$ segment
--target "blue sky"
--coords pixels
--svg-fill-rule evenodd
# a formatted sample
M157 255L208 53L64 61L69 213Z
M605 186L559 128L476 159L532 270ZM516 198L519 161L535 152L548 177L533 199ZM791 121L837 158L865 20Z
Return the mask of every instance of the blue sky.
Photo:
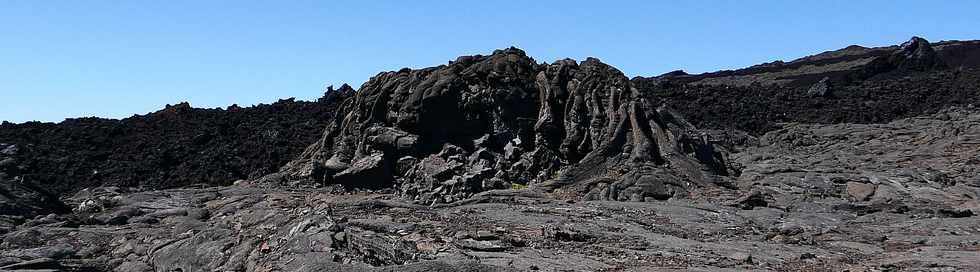
M378 72L443 64L459 55L486 54L497 48L519 46L540 62L569 57L577 59L593 56L615 66L631 77L656 75L676 69L698 72L737 68L779 59L788 60L853 44L872 46L899 44L915 34L933 41L953 39L980 39L979 1L614 1L122 1L31 1L3 0L0 11L0 120L19 122L31 120L60 121L65 118L91 116L118 118L155 111L165 105L186 101L199 108L274 102L281 98L314 99L322 95L325 86L349 83L356 87Z

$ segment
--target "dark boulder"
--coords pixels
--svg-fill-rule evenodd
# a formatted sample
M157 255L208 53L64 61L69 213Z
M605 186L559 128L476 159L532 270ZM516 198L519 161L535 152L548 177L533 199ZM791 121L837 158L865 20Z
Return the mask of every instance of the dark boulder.
M377 189L390 186L392 178L392 172L388 162L384 159L383 154L377 153L362 157L352 163L351 166L333 176L333 180L338 184L344 185L346 187L353 187Z

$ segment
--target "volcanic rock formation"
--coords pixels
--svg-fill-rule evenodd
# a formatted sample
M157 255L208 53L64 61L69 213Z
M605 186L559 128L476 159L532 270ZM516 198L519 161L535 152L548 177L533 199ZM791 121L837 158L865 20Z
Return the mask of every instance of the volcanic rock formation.
M363 85L352 99L345 101L319 141L308 148L299 158L286 166L282 178L342 185L347 188L379 188L397 187L403 195L425 204L456 201L482 191L542 184L554 189L575 183L574 190L590 199L633 200L664 199L683 194L694 184L707 184L706 171L724 175L729 172L722 152L690 124L631 86L629 81L620 71L591 57L580 64L568 59L549 64L537 64L520 49L497 50L490 56L466 56L442 66L423 69L381 73Z

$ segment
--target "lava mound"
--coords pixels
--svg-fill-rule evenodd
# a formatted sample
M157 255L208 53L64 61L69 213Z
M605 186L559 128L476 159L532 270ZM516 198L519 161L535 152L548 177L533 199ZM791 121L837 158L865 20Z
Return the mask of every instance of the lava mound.
M496 50L491 56L463 56L447 65L415 70L407 69L379 74L363 85L354 97L345 101L319 140L277 174L269 176L266 180L336 184L344 187L373 189L396 188L404 196L426 204L457 201L487 190L532 187L559 189L589 199L628 200L652 200L684 195L694 187L709 185L732 171L724 160L725 152L682 118L632 87L629 80L622 72L592 57L580 63L568 59L549 64L538 64L519 49Z

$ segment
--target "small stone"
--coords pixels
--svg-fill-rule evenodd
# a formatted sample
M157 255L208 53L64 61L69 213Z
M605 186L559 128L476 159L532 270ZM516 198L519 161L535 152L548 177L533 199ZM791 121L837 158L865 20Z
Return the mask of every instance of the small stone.
M271 252L271 248L267 242L262 242L260 246L259 247L259 251L263 253L267 253Z
M731 259L741 264L752 263L752 259L751 254L743 252L735 252L729 256L729 259Z
M852 200L859 201L865 201L869 199L875 192L876 186L872 184L857 182L848 182L846 185L846 191L848 195Z
M804 228L801 226L797 224L791 223L783 223L779 225L777 229L778 233L787 236L791 236L799 234L804 232Z
M455 239L463 239L470 238L470 236L467 232L463 231L459 231L455 233L454 236Z
M480 230L482 231L477 231L475 239L480 240L495 240L497 239L497 235L492 232L488 231L484 231Z
M201 220L205 220L209 218L210 214L208 210L200 208L190 208L192 209L187 209L186 213L187 217L194 219Z

